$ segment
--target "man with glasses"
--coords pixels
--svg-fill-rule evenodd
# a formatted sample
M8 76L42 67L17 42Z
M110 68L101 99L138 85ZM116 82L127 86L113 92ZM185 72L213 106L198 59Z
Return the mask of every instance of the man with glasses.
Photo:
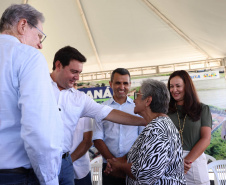
M110 159L125 156L128 152L136 139L143 129L144 127L121 125L105 120L99 122L95 122L94 127L93 136L94 144L103 157L103 171L102 175L103 179L103 185L125 185L126 183L125 179L105 175L104 171L106 167L107 163L107 159ZM130 74L128 70L124 68L118 68L113 71L111 75L111 80L108 82L113 90L113 98L111 98L105 102L103 104L122 111L132 114L134 114L134 108L135 106L132 99L127 96L130 88L131 84Z
M0 20L0 103L0 162L0 184L34 184L43 184L54 185L59 184L58 177L61 165L62 157L62 150L63 126L59 112L51 85L47 63L44 57L37 49L42 49L42 43L46 36L42 30L42 25L44 18L42 14L28 4L21 4L19 5L12 5L5 10Z
M40 39L40 41L41 45L47 36L36 26L29 22L27 23L29 24L37 29L40 33L38 34Z

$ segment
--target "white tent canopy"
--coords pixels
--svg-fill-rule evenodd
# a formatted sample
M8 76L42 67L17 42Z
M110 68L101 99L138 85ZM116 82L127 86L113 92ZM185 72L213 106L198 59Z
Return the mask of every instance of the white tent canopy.
M215 58L224 58L226 55L226 16L225 12L226 4L225 0L153 0L30 0L26 1L18 0L0 0L0 14L12 3L28 3L44 14L46 20L43 26L47 38L44 42L44 47L41 51L46 58L51 71L52 66L52 62L55 52L66 45L70 45L76 48L87 57L87 62L84 66L83 72L92 72L110 70L120 67L128 68L177 63L200 60L205 60Z

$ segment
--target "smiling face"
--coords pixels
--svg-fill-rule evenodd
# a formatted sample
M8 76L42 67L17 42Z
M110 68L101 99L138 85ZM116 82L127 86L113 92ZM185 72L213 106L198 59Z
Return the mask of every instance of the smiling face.
M138 91L136 99L134 99L135 106L134 109L134 113L137 114L142 115L142 111L146 110L144 109L145 107L145 100L142 100L142 97L143 95L140 91L139 89L139 93Z
M173 98L174 98L178 105L183 105L184 103L185 89L185 85L183 79L178 76L174 76L176 77L171 78L170 83L170 92Z
M126 101L128 92L129 92L130 86L131 85L130 78L128 74L124 75L118 74L120 73L115 73L113 77L113 81L112 82L110 81L109 83L111 87L113 90L113 94L114 100L120 104L124 103Z
M82 71L83 67L83 63L73 59L74 60L71 60L68 66L63 67L60 61L56 61L55 66L56 64L56 68L55 70L57 71L57 75L56 82L60 90L65 89L72 88L76 82L78 79L79 81L79 76Z

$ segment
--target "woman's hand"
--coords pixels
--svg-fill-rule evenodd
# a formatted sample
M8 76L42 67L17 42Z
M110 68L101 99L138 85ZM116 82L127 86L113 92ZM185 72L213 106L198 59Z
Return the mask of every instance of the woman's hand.
M126 175L121 169L121 165L127 161L123 160L122 160L118 158L114 158L106 160L108 161L107 166L104 172L105 172L106 175L110 175L120 178L125 178L125 174Z
M192 162L185 159L184 160L184 174L186 174L189 170L191 167Z

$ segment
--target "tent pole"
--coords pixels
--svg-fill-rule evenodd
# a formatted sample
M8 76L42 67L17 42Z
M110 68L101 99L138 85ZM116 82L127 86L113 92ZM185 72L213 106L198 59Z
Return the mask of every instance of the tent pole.
M23 4L28 4L28 0L23 0Z
M88 24L87 20L85 16L85 14L82 7L80 0L77 0L77 2L80 12L83 22L89 38L90 42L96 57L100 70L103 71L103 67L99 57L99 55L96 48L93 37L92 36L91 31Z
M147 0L142 0L150 9L166 23L175 31L191 45L200 52L205 55L207 59L213 59L209 54L196 43L181 30L175 25L163 14L151 3Z

